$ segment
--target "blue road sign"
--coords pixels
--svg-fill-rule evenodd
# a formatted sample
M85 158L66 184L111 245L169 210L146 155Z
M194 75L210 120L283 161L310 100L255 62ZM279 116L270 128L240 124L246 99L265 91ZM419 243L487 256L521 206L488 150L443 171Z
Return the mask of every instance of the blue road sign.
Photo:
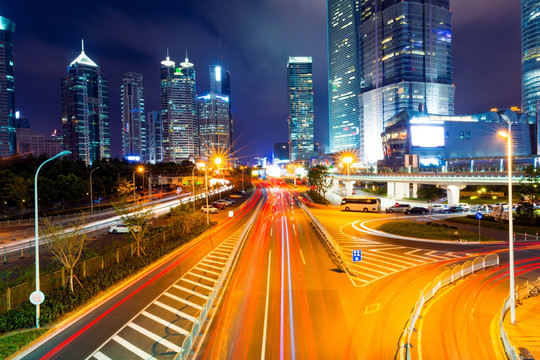
M353 250L352 252L353 262L357 262L361 261L362 255L361 250Z
M477 212L475 215L475 217L479 220L481 220L483 218L483 214L481 212Z

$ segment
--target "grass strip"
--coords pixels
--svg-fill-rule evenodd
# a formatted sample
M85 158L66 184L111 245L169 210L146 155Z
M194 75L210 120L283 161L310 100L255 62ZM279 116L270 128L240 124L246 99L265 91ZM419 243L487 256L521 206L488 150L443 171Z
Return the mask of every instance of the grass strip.
M37 329L25 330L13 333L0 337L0 359L6 359L13 354L36 339L47 331L49 329Z
M377 230L393 234L418 238L425 239L445 240L452 241L457 241L461 239L469 241L478 241L478 234L457 229L435 223L428 224L412 222L413 221L389 221L377 227ZM481 236L480 241L490 241L491 239L485 236Z
M484 228L490 228L508 232L508 224L498 222L484 218L481 221L481 226ZM534 236L536 232L540 232L540 227L531 226L519 225L514 222L513 227L515 233L526 233L532 236ZM465 216L463 217L451 217L444 219L444 221L464 224L468 224L478 226L478 219Z

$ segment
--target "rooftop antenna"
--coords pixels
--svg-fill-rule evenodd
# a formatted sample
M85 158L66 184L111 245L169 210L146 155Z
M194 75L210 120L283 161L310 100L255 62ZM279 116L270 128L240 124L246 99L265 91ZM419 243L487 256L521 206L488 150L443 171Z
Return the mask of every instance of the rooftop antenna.
M84 39L81 39L81 43L82 53L84 53Z

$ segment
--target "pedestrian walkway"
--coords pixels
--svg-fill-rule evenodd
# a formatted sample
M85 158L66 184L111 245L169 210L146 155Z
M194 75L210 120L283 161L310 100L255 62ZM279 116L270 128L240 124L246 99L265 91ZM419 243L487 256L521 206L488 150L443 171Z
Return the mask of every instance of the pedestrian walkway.
M540 359L540 320L540 296L534 296L523 300L523 304L516 307L516 325L512 325L510 322L510 316L507 314L504 321L504 327L510 340L510 343L515 346L516 350L519 354L518 348L524 347L533 355L535 359Z

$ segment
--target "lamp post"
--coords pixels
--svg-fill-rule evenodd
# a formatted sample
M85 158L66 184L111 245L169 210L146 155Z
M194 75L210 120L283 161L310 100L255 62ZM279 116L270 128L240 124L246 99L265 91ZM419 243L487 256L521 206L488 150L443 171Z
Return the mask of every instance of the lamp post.
M205 163L205 183L206 201L206 219L207 227L209 224L209 212L208 205L209 201L208 196L208 165L209 164Z
M219 172L219 167L223 160L221 157L216 157L214 160L214 162L216 165L218 169ZM219 188L219 196L221 200L221 185Z
M346 196L349 196L349 187L353 188L350 185L350 164L351 164L353 160L352 156L347 156L342 159L342 160L347 166L347 183L346 192Z
M135 174L137 172L143 173L144 169L143 167L138 167L133 173L133 183L134 189L133 196L134 200L136 197ZM143 179L144 181L144 178Z
M38 223L39 219L38 214L38 188L37 184L38 180L38 174L42 166L48 162L53 160L59 157L71 154L72 151L64 150L53 157L43 162L38 168L35 175L34 191L35 203L35 251L36 285L36 289L35 293L39 299L36 303L36 328L39 328L40 308L40 303L43 301L44 297L40 291L39 268L39 235L38 230L39 226Z
M245 166L241 166L242 174L242 190L244 193L244 172Z
M96 170L100 168L101 167L96 167L95 169L91 170L90 175L90 194L91 210L92 215L93 213L93 200L92 183L92 173Z
M194 173L195 169L197 165L194 165L192 171L192 198L193 206L193 213L195 213L195 190Z
M508 132L500 131L497 133L507 139L508 171L508 193L509 231L508 235L509 237L509 266L510 288L510 303L511 323L515 325L516 324L515 305L515 283L514 260L514 252L513 229L513 216L512 193L512 152L511 129L511 120L502 114L501 117L508 123Z

